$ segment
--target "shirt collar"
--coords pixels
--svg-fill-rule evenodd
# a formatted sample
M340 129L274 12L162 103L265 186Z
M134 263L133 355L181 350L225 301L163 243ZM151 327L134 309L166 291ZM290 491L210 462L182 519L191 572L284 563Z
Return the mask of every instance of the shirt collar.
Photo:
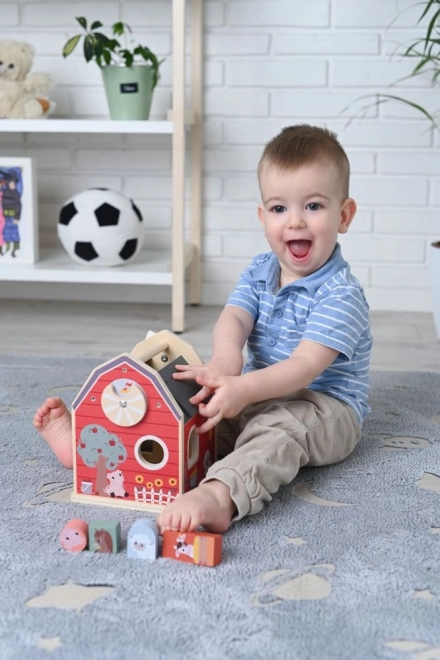
M343 259L340 245L337 243L333 252L329 259L321 268L307 276L290 283L284 287L284 289L303 288L307 290L310 294L314 294L325 281L347 266L347 262ZM277 293L279 289L280 267L278 259L275 254L272 252L268 254L268 258L263 260L254 271L253 276L255 280L262 280L266 281L266 285L269 292L273 294Z

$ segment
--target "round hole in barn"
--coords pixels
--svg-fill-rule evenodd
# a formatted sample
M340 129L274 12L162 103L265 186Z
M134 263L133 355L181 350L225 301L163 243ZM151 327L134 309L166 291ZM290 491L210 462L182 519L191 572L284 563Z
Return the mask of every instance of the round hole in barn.
M134 454L138 463L149 470L158 470L165 466L168 461L169 453L167 446L163 440L156 436L148 435L140 438L135 445Z
M164 452L162 446L153 439L148 439L143 441L139 448L140 455L142 459L149 463L156 464L163 462Z

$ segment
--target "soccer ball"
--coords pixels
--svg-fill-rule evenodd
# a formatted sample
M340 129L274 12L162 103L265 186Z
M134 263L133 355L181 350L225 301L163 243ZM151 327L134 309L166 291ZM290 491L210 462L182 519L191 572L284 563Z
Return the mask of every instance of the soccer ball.
M136 256L141 249L144 235L143 220L140 211L132 201L120 193L110 189L99 188L86 190L75 195L65 202L60 211L57 229L58 237L66 253L75 261L84 265L97 266L116 266L125 264Z

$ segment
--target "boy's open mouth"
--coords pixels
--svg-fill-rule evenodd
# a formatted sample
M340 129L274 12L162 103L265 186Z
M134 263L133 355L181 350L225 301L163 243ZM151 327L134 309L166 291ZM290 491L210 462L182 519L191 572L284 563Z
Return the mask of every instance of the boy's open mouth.
M293 240L288 242L289 249L293 257L297 259L303 259L307 257L310 251L312 245L312 241L308 240Z

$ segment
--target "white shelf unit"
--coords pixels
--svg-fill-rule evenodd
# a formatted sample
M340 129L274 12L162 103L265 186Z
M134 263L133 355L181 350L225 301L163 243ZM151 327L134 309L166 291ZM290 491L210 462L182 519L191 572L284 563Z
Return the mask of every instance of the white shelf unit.
M189 277L189 303L199 305L201 296L201 200L202 132L201 120L202 110L202 0L191 0L191 47L192 57L191 108L185 109L185 46L186 0L172 0L173 81L172 86L173 107L170 121L125 121L90 119L0 120L0 132L73 134L78 133L158 134L170 134L172 142L172 253L144 252L133 263L113 268L92 268L76 264L60 250L40 250L40 260L34 264L0 264L0 280L18 281L79 283L162 285L171 287L171 325L174 332L183 332L185 328L185 276L187 270ZM190 196L191 202L189 243L185 244L185 157L186 133L188 137L191 158L190 175ZM184 120L190 116L190 123Z

